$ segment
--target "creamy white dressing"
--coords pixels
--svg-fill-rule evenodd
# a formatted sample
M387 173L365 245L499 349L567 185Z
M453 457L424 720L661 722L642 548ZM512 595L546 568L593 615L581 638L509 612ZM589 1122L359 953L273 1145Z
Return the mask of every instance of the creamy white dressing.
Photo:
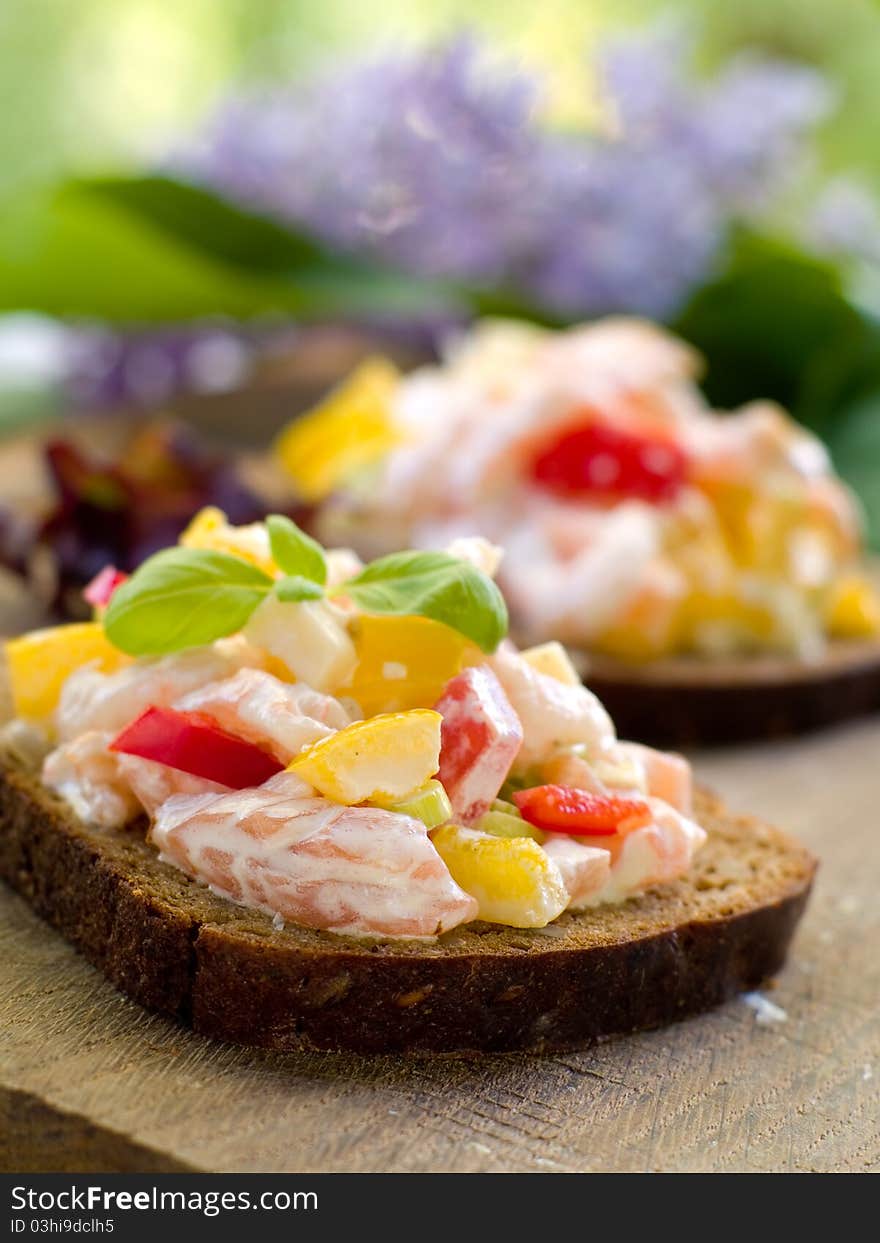
M519 653L502 647L488 660L522 725L524 738L514 764L514 772L523 772L550 759L561 749L569 745L584 744L593 754L602 754L612 748L616 740L613 723L597 697L584 686L567 684L540 672L523 659Z
M57 735L63 741L74 738L91 729L117 732L150 706L171 706L177 699L210 682L229 677L251 662L262 663L263 657L245 642L235 639L189 650L153 660L140 660L114 673L103 673L92 665L85 665L70 676L63 687L56 715Z
M90 730L62 744L46 756L42 768L43 783L64 799L81 819L107 829L120 829L139 812L139 804L119 767L118 758L106 749L114 734L106 731Z
M704 844L707 836L703 828L659 799L648 797L648 802L654 817L652 823L626 834L616 856L611 863L610 872L604 885L582 903L585 907L620 903L654 885L665 883L685 874L697 850Z
M585 908L593 897L604 889L608 882L611 870L611 855L609 851L595 846L588 846L572 837L550 833L543 844L544 851L559 869L562 881L569 895L568 909L577 911Z
M180 711L201 712L214 718L220 727L271 750L281 763L287 763L304 749L350 724L353 718L336 698L317 692L303 682L287 683L260 669L243 669L230 678L208 684L176 700L173 706Z

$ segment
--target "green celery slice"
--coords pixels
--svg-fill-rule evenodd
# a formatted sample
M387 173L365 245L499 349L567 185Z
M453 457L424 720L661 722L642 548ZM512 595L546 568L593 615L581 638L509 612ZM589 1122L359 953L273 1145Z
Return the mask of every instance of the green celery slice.
M483 815L475 826L479 830L499 837L512 838L529 837L541 843L544 839L544 834L519 816L496 810L490 810Z
M439 781L432 779L419 789L404 799L395 801L387 801L373 800L373 804L387 810L412 817L423 822L429 830L446 823L452 818L452 808L445 790Z

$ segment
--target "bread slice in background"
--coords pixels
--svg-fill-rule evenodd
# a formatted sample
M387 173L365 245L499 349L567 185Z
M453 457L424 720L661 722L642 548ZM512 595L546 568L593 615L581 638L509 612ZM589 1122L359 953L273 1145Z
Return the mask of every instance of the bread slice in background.
M880 639L831 641L826 652L813 662L773 654L715 660L684 656L663 658L636 664L582 652L572 653L586 684L596 693L613 719L619 735L663 747L724 744L803 733L880 710Z
M780 969L808 896L816 865L810 853L788 835L748 818L733 817L711 796L701 793L696 814L710 836L687 877L618 906L563 916L546 929L524 931L483 924L466 925L432 942L368 942L292 926L277 930L270 917L219 898L158 858L139 824L120 834L81 823L16 754L0 756L0 875L116 985L146 1007L177 1018L207 1036L278 1050L313 1048L381 1052L549 1051L581 1047L603 1037L659 1026L717 1005L742 990L753 988Z

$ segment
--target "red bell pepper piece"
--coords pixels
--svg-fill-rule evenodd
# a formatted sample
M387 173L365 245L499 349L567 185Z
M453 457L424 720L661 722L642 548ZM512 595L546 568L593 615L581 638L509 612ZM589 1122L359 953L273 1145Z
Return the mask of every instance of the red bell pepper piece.
M434 708L442 716L439 778L447 793L456 816L466 825L479 819L497 795L522 744L523 738L522 726L495 674L486 666L468 667L449 681Z
M674 500L686 479L688 471L688 457L670 438L638 434L620 429L590 416L587 421L567 428L538 454L532 464L531 473L534 481L548 490L564 496L595 495L633 497L656 503Z
M109 603L112 596L117 588L127 581L129 575L116 569L113 565L106 565L91 581L86 587L83 592L84 599L95 608L105 608Z
M611 836L628 832L651 822L653 817L649 805L641 799L625 797L606 797L575 788L552 785L545 785L514 792L513 798L524 820L542 830L576 836Z
M284 768L276 758L258 746L225 732L206 714L153 706L149 708L120 732L110 745L110 750L151 760L234 789L242 789L260 785Z

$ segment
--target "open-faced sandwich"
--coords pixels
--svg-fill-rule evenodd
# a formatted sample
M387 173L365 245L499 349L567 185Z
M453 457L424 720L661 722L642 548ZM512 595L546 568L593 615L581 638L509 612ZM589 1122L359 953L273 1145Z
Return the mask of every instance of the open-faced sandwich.
M556 638L568 644L624 732L648 739L711 741L798 730L880 706L880 598L863 557L858 507L819 442L772 403L758 402L726 415L708 408L695 383L699 360L688 346L644 321L610 320L558 333L504 322L484 322L458 341L443 363L401 377L383 360L371 360L314 412L290 426L277 444L280 457L305 495L321 505L315 527L320 538L349 543L366 556L400 546L441 547L464 532L477 532L507 549L499 581L510 603L514 634L527 643Z
M177 545L150 558L130 578L108 569L89 589L96 619L27 634L5 645L13 718L4 730L0 808L0 873L124 990L151 1008L178 1016L203 1033L261 1046L406 1050L555 1049L671 1021L755 986L780 967L812 882L814 860L778 830L727 814L712 798L692 792L689 766L683 758L618 740L612 721L555 642L520 651L506 638L506 608L492 577L499 551L480 538L457 540L444 552L392 554L364 566L350 550L325 551L285 517L233 528L217 509L200 513Z

